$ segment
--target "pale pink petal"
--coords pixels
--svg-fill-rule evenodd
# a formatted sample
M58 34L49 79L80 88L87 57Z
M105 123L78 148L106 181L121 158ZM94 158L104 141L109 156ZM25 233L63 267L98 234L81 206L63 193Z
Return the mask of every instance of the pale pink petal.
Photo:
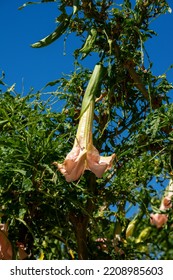
M0 259L3 260L12 260L12 256L13 254L12 250L12 246L9 240L4 232L0 230Z
M78 144L78 146L74 146L71 151L67 154L66 159L71 159L76 160L81 151L81 148L79 146Z
M7 223L3 224L0 224L0 230L4 232L6 235L7 237L8 235L8 227Z
M163 225L167 223L168 217L168 215L166 214L161 214L157 213L155 214L151 214L150 216L150 220L151 224L155 225L158 228L162 227ZM168 195L167 197L164 197L162 201L159 209L161 210L165 210L171 208L172 206L171 199Z
M65 170L66 168L68 174L70 174L74 168L74 164L79 160L80 160L81 154L81 149L78 147L73 147L72 149L67 155L63 163L63 166L65 166Z
M168 209L172 207L171 198L169 197L164 197L163 202L162 200L162 204L160 208L162 210Z
M166 225L166 223L168 219L167 215L165 214L160 214L156 213L158 214L151 214L150 217L150 222L151 224L156 226L157 228L161 228L165 223Z
M98 150L92 145L91 144L88 148L87 155L87 169L91 170L98 178L102 177L102 176L104 172L112 167L112 163L115 156L114 154L108 157L106 157L100 156Z
M115 154L113 154L110 156L105 157L107 156L100 156L100 160L99 163L101 164L103 162L107 164L107 169L106 170L110 169L111 168L112 168L113 161L115 158Z
M86 161L86 150L83 150L82 152L81 150L78 156L73 158L72 155L72 153L69 153L63 163L64 164L59 164L57 165L59 170L65 177L67 182L70 182L78 180L83 173L85 169Z

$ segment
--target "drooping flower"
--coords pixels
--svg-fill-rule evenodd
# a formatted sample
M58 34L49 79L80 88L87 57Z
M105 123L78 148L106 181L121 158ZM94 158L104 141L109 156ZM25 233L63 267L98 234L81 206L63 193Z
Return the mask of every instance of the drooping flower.
M100 76L100 68L96 65L87 88L85 94L81 110L82 114L80 119L76 136L72 150L68 154L62 164L56 162L52 163L57 166L58 170L65 176L67 182L70 182L78 180L85 170L89 170L93 172L97 177L101 178L104 172L112 167L112 163L115 157L115 153L108 157L100 156L98 150L94 147L93 143L92 134L92 127L94 112L94 96L95 92L91 89L96 89L97 85L93 81L99 81Z
M151 214L150 217L150 222L151 224L157 226L155 227L160 228L167 223L168 218L169 217L165 214L155 213L157 214Z
M171 199L173 195L173 182L171 179L170 182L167 188L166 187L165 195L167 195L163 198L159 209L162 211L164 211L170 208L172 208L172 204ZM155 213L150 215L150 223L158 228L160 228L167 223L168 219L168 214L162 213Z

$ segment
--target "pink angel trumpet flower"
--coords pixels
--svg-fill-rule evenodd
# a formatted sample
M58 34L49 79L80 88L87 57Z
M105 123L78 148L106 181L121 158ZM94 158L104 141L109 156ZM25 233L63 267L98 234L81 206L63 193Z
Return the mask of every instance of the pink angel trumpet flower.
M54 163L58 168L58 169L65 177L67 182L70 182L78 180L85 170L89 170L93 172L98 178L102 177L103 173L112 167L112 164L115 157L115 153L108 157L100 156L98 150L94 147L92 137L92 127L94 107L94 101L91 102L87 109L83 114L80 120L75 140L72 150L68 154L62 164Z
M171 199L173 195L173 182L171 179L170 182L165 192L165 195L167 195L163 198L159 209L162 211L166 210L170 208L172 208L172 204ZM157 213L155 214L151 214L150 217L150 222L151 224L157 226L155 227L160 228L162 227L167 223L168 219L168 215L163 213Z
M93 143L92 134L92 127L94 112L94 98L90 93L89 99L89 103L86 97L86 93L88 93L88 88L92 88L91 87L90 81L85 93L84 99L82 105L82 110L83 114L81 115L76 136L72 150L68 153L62 165L56 162L53 163L64 176L67 182L70 182L78 180L85 170L89 170L94 173L98 178L102 177L103 173L112 167L112 164L115 157L115 153L108 157L100 156L98 150L94 147ZM95 66L92 76L95 72L94 71L98 69ZM86 101L87 100L88 104L86 107ZM91 76L92 82L93 80Z

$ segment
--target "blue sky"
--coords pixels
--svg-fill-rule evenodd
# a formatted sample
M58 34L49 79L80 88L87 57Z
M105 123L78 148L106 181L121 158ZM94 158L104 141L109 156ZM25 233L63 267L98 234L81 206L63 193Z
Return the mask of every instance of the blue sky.
M51 33L56 28L55 19L58 16L57 3L45 3L38 5L30 5L22 10L18 10L18 7L25 3L25 0L8 0L4 1L0 0L0 23L1 29L0 58L0 71L4 71L6 76L5 81L9 86L16 82L16 90L20 93L22 92L26 94L32 86L37 91L43 87L47 82L58 79L63 73L69 73L74 70L73 61L73 49L80 47L79 41L71 35L67 38L66 45L66 55L64 55L64 36L46 48L36 49L31 48L30 45L35 42ZM152 23L151 27L158 33L158 36L150 39L146 46L148 52L151 60L154 64L153 68L154 74L159 75L165 72L170 65L173 64L173 53L172 49L173 43L173 13L168 13L162 16ZM93 66L93 61L91 57L88 57L83 63L88 66ZM173 83L173 70L170 70L167 76L169 81ZM173 10L173 4L171 0L168 2ZM117 3L122 1L116 1Z

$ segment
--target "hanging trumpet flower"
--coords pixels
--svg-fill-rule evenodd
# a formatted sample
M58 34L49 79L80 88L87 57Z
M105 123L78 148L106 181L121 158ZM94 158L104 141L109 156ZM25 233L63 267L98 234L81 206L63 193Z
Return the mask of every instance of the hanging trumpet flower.
M100 156L98 150L94 147L93 143L92 134L92 127L94 112L94 102L95 94L100 84L100 80L102 75L103 67L101 64L97 64L95 67L87 87L82 104L81 112L80 115L80 119L76 136L73 147L69 154L66 157L63 163L61 164L54 162L58 169L65 177L67 182L70 182L78 180L85 170L89 170L94 173L97 177L101 178L104 172L112 167L112 163L115 157L115 153L108 157Z

